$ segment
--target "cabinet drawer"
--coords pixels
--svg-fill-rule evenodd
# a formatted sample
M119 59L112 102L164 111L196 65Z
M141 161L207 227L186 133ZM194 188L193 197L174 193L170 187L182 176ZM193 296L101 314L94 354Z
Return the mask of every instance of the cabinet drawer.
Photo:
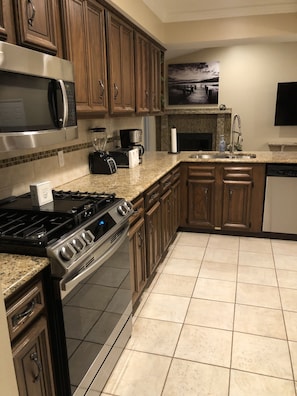
M223 179L236 180L251 180L253 176L253 167L251 166L229 166L223 168Z
M11 340L12 340L32 322L39 314L43 310L45 305L42 286L42 282L38 281L29 288L20 298L13 302L13 304L7 307L7 317L9 332Z
M173 174L169 173L163 177L160 181L160 193L162 194L168 190L171 186L172 180L171 182L172 176L172 175Z
M188 176L190 177L203 178L207 178L207 179L211 178L215 178L216 168L215 166L189 166L188 169Z
M160 194L160 185L157 183L146 191L144 196L145 202L145 208L147 209L153 205L153 204L159 200Z
M178 167L179 168L175 168L172 172L172 184L176 182L176 181L180 179L180 168Z

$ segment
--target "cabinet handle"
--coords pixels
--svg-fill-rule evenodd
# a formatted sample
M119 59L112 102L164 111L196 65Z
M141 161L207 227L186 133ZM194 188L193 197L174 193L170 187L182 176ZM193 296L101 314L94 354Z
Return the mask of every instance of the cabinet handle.
M205 199L208 200L208 188L205 188L204 191L205 195Z
M119 93L119 89L116 83L114 83L114 99L117 99Z
M157 192L153 194L150 196L150 201L156 199L159 195L159 193Z
M30 356L30 359L36 364L38 372L37 373L34 377L33 382L37 382L39 379L41 374L42 368L42 366L37 354L37 352L32 352Z
M230 189L229 192L229 198L231 199L233 194L233 190Z
M143 242L143 238L140 231L139 230L138 235L139 240L138 247L142 247Z
M33 300L27 305L26 310L21 313L17 314L12 317L12 321L13 327L17 326L19 324L20 320L29 316L33 311L37 301Z
M32 16L28 17L28 23L31 27L33 26L33 22L35 18L36 10L36 9L32 0L28 0L27 8L28 14L29 16L29 9L31 9L31 15Z
M105 87L102 81L100 80L99 79L99 84L101 91L100 89L99 97L102 98L103 98L105 89Z

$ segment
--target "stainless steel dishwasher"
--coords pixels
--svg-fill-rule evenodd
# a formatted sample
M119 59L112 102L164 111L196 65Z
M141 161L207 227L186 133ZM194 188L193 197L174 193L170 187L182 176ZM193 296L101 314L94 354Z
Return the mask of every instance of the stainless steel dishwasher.
M297 234L297 164L268 164L266 172L266 186L264 206L263 225L262 230L266 232L292 234Z

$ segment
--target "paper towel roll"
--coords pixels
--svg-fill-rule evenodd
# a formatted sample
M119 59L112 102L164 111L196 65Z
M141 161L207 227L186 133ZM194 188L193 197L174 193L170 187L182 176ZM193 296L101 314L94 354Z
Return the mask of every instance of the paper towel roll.
M176 128L171 128L171 151L172 153L176 153L177 151L177 133Z

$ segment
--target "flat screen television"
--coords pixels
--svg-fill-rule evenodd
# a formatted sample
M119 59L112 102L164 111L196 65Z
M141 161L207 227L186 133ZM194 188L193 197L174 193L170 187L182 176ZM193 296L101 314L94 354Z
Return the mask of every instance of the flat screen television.
M279 82L277 88L276 106L275 113L275 126L288 126L297 125L297 82Z

